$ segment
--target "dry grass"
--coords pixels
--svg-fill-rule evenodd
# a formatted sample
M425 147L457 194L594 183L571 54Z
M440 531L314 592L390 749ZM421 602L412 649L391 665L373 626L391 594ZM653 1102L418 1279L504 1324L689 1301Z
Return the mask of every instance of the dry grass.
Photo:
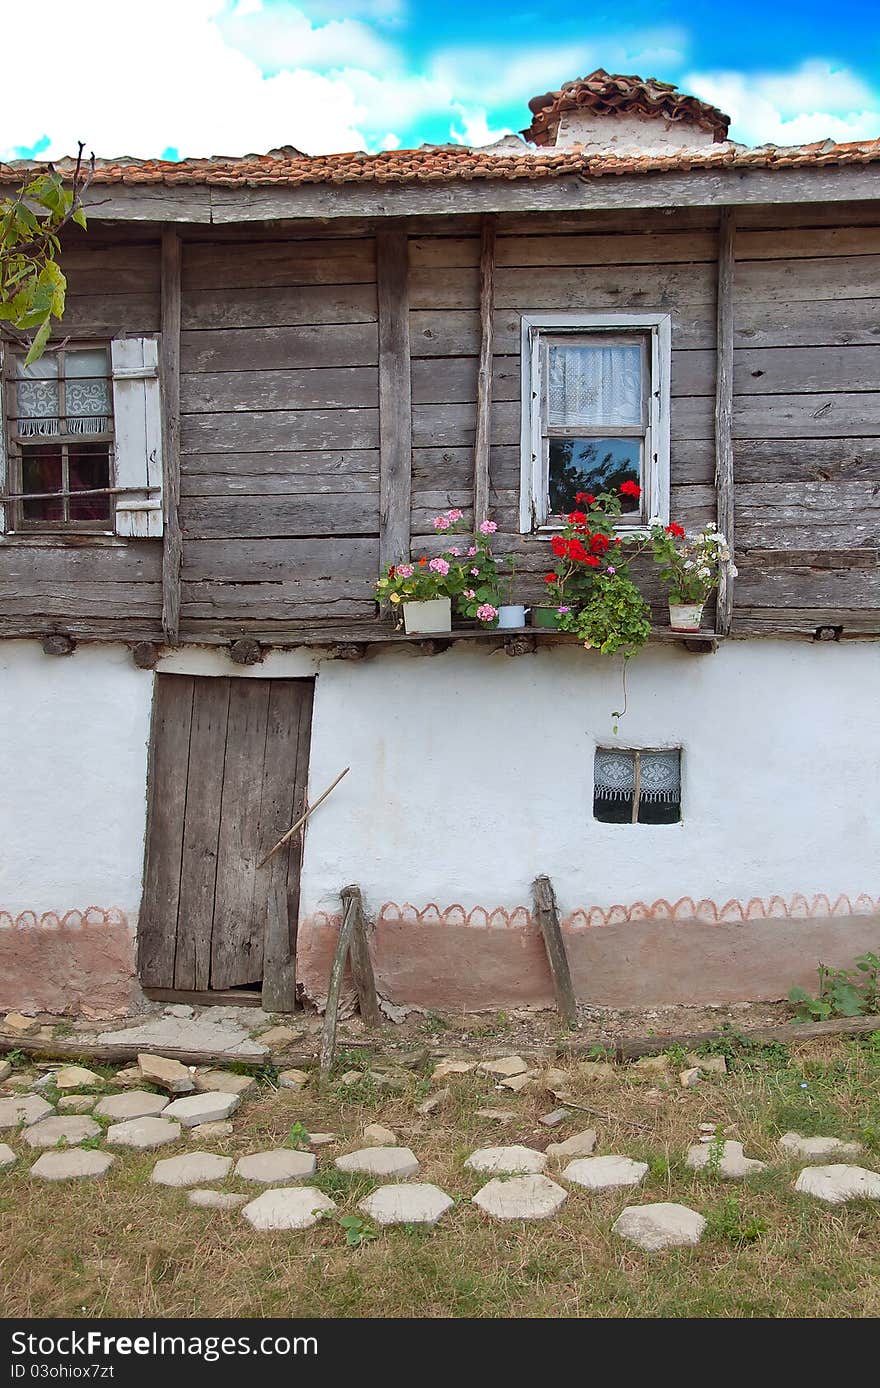
M293 1123L340 1134L341 1142L320 1152L318 1182L348 1214L374 1183L336 1173L332 1156L357 1145L364 1124L376 1120L392 1127L422 1160L422 1176L454 1194L458 1204L433 1230L392 1228L359 1247L347 1248L342 1228L328 1221L305 1233L257 1234L238 1215L193 1209L184 1194L147 1184L156 1154L122 1156L105 1182L49 1185L29 1180L26 1160L0 1176L0 1282L5 1316L139 1316L512 1317L864 1317L880 1315L880 1206L866 1202L833 1209L792 1191L796 1164L780 1162L774 1139L788 1128L861 1138L868 1148L865 1164L880 1169L880 1043L880 1037L862 1042L809 1044L786 1054L776 1047L737 1057L734 1072L685 1091L676 1085L674 1056L669 1081L634 1066L621 1069L610 1082L587 1080L575 1064L567 1065L573 1097L608 1117L578 1113L551 1134L537 1119L557 1102L539 1085L514 1095L475 1075L450 1079L451 1105L425 1119L415 1109L430 1087L426 1072L395 1071L406 1088L391 1095L366 1082L349 1090L337 1085L324 1099L263 1086L236 1116L236 1133L211 1149L236 1155L285 1142ZM597 1127L600 1152L621 1152L649 1161L651 1170L641 1190L601 1195L573 1188L559 1216L543 1223L493 1223L468 1201L482 1181L462 1166L474 1146L516 1141L542 1147L585 1126ZM625 1204L670 1199L707 1213L711 1225L699 1248L648 1255L629 1249L610 1229ZM719 1182L687 1171L682 1160L701 1123L712 1121L745 1143L746 1153L775 1163L772 1170L746 1183ZM503 1125L474 1117L482 1105L516 1110L515 1120ZM195 1146L187 1139L161 1157ZM224 1187L247 1189L232 1178ZM340 1068L358 1064L350 1054Z

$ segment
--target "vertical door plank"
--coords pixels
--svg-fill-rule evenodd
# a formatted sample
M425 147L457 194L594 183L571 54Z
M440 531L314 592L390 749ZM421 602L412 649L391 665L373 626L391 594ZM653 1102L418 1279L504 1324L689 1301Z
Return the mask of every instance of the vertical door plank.
M175 940L177 928L183 837L185 818L194 682L191 676L161 675L156 677L148 785L149 808L143 900L138 935L138 958L140 979L143 987L174 987Z
M254 898L256 865L260 857L260 819L266 746L270 680L237 678L231 681L226 742L211 957L211 988L219 989L262 981L263 938L254 930Z
M298 817L295 805L297 790L299 730L301 711L310 685L293 681L271 681L260 827L260 855L270 849ZM284 849L275 854L257 874L254 908L255 932L261 933L264 943L263 972L263 1006L270 1011L292 1011L295 1003L295 963L288 898L288 860L296 853L301 834L297 833Z
M195 679L186 813L183 840L174 987L182 990L205 991L210 987L211 948L229 700L231 679L219 677Z
M292 823L305 813L308 805L308 787L312 721L315 684L314 680L302 681L297 740L296 776ZM287 859L287 897L290 928L291 952L295 965L300 904L301 871L308 824L306 824L290 844Z

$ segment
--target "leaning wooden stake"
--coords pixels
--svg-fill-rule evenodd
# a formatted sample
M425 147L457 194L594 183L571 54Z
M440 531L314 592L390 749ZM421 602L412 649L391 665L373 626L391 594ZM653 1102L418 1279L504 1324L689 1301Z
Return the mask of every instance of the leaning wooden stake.
M275 844L256 866L261 869L270 859L296 832L308 819L314 811L330 794L349 771L351 767L346 767L337 777L334 781L303 814L294 824Z
M353 900L356 917L350 948L352 972L358 997L360 1014L365 1025L369 1027L380 1026L381 1019L373 969L369 950L362 896L359 887L349 886L341 892L344 908L348 908L349 900Z
M533 882L533 897L535 908L552 974L557 1008L564 1022L572 1028L578 1025L577 1008L571 975L560 924L558 908L551 880L542 874Z
M357 886L352 885L342 889L340 894L344 905L343 918L332 964L320 1051L319 1085L325 1084L331 1070L334 1058L339 1005L346 960L351 949L353 971L364 1020L367 1025L377 1025L379 1020L379 1011L365 931L361 892Z

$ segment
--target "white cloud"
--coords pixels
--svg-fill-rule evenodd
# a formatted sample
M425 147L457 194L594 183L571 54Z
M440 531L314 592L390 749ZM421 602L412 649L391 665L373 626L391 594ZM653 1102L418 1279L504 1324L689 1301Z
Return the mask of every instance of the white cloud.
M456 143L466 146L479 147L492 144L511 132L509 127L490 128L485 110L470 110L456 102L456 107L461 123L460 127L453 123L450 129L451 136Z
M782 145L806 143L826 138L842 141L880 137L880 94L871 90L856 74L818 59L805 62L798 68L786 73L693 72L683 78L681 85L686 90L719 107L731 117L731 138L748 145L771 143Z
M333 70L352 65L370 70L399 65L402 59L396 49L375 34L369 26L354 18L334 19L316 26L301 9L289 4L268 6L256 0L245 0L246 10L239 6L233 11L218 18L218 29L228 44L253 60L264 74L270 75L285 69L306 69Z

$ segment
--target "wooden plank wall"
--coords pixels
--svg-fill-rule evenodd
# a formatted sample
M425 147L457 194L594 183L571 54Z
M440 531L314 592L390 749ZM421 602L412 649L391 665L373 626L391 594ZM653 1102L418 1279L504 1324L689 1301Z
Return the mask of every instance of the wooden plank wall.
M329 239L187 241L183 247L181 374L181 521L183 532L181 636L192 641L250 630L269 640L282 630L328 622L346 624L374 617L371 585L378 572L379 494L379 392L375 238L360 235Z
M36 635L58 629L76 636L98 636L110 639L158 639L161 635L161 585L162 543L156 540L36 540L5 537L0 542L0 635ZM160 330L160 254L158 237L106 231L92 226L86 234L75 232L61 259L69 283L63 332L72 338L107 339L125 334L143 335Z

